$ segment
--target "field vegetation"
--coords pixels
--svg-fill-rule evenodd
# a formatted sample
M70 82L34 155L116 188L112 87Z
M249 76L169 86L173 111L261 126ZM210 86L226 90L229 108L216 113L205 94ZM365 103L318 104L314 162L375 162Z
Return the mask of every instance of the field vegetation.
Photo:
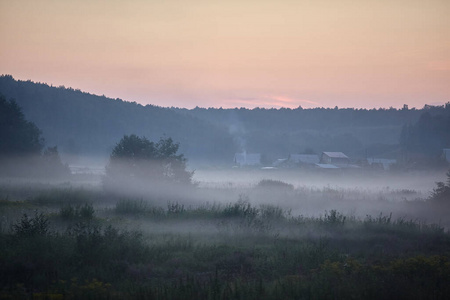
M450 295L450 247L449 220L450 204L441 193L446 193L448 183L439 184L426 195L411 189L392 189L376 190L333 186L311 187L286 182L274 175L239 188L233 183L208 184L204 183L165 195L161 193L114 194L92 186L78 186L73 183L38 183L34 182L15 184L10 180L2 180L0 187L0 299L302 299L447 299Z

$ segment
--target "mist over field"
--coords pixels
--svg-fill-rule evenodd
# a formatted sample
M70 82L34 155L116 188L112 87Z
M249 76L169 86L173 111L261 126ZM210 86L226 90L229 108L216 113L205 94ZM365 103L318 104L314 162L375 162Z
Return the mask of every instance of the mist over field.
M316 217L323 216L327 211L336 210L344 214L364 219L367 215L376 216L380 214L385 215L428 223L437 223L448 229L450 225L449 208L447 203L430 203L429 199L437 182L445 180L445 170L411 172L407 174L387 173L382 171L370 172L355 171L345 172L332 172L320 170L287 170L229 169L204 169L196 170L193 177L194 187L149 183L141 184L119 183L105 192L113 199L128 198L141 200L150 205L165 207L170 203L178 203L186 207L196 208L205 205L225 205L236 202L243 197L253 206L269 205L276 206L296 216ZM22 191L33 190L33 185L39 191L74 189L97 193L104 190L103 175L93 174L79 174L72 178L51 179L33 178L1 178L3 197L17 196L21 201L26 200L33 194ZM107 201L104 195L98 205L104 208L115 206L115 200ZM173 227L173 232L177 233L177 227ZM263 182L268 182L266 187Z
M140 105L93 95L70 89L14 80L11 76L1 76L0 92L16 98L0 96L0 296L21 298L54 297L73 299L133 299L137 297L163 299L210 299L353 298L382 299L409 297L445 299L449 296L450 232L450 104L416 108L366 110L348 109L202 109L166 108Z
M204 300L391 299L450 300L450 0L369 1L332 0L126 1L0 0L0 299Z

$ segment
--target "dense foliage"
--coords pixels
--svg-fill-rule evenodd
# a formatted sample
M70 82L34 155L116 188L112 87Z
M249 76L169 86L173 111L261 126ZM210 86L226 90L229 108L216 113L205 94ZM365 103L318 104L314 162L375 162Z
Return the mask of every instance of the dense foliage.
M443 148L450 148L450 104L446 104L445 109L438 114L433 116L430 112L424 112L416 124L410 125L405 125L402 130L400 140L402 148L406 155L412 155L419 154L430 157L435 157L441 155Z
M430 200L442 203L447 205L450 204L450 170L449 170L446 175L447 175L447 182L437 182L436 185L437 185L433 190L431 197L430 195Z
M63 176L68 175L70 171L67 166L62 164L57 147L48 147L42 152L44 146L44 142L40 129L32 122L26 120L21 108L14 100L7 101L4 96L0 95L0 176L45 176Z
M190 116L180 114L172 109L148 105L144 106L133 102L127 102L120 99L113 99L102 96L98 96L63 86L55 87L45 84L28 81L16 81L11 75L0 76L0 92L9 98L14 98L23 109L26 118L34 122L44 133L45 140L52 145L58 145L61 153L69 154L75 158L82 156L102 156L107 157L118 140L131 132L135 133L140 136L145 136L152 140L156 140L160 137L166 135L180 142L182 146L181 151L190 157L194 154L201 159L232 160L235 149L233 140L226 128L221 128L209 122Z
M125 135L119 142L112 151L109 163L106 168L105 182L108 186L143 184L141 183L154 185L161 184L191 184L193 172L186 171L186 160L182 154L178 154L179 144L173 142L172 138L161 138L158 142L154 143L146 138L133 135Z
M13 100L7 101L5 97L0 94L0 156L33 155L40 154L43 147L43 139L41 136L41 132L37 126L32 122L26 120L19 105Z
M374 156L396 158L399 153L399 138L403 124L415 124L422 113L426 111L432 116L442 114L446 108L429 106L419 109L382 109L324 108L304 109L300 107L293 109L265 109L261 108L249 109L242 108L228 109L202 108L189 109L177 108L166 108L149 105L144 106L136 103L94 95L70 88L50 86L46 84L27 81L17 81L9 75L0 76L0 92L9 97L17 99L28 119L36 123L43 131L48 142L59 145L62 152L74 155L108 155L116 142L125 134L132 132L154 141L165 134L181 143L181 151L193 161L212 161L231 162L235 152L244 151L266 154L268 161L310 149L317 153L324 151L342 151L351 156L359 157Z
M69 299L336 299L448 299L450 292L448 282L450 278L450 236L442 227L402 219L394 220L389 216L367 217L362 219L344 215L333 209L320 217L293 216L276 206L252 206L244 196L235 204L186 207L177 203L169 203L166 209L138 199L119 200L113 210L95 209L89 204L73 205L66 199L91 200L78 194L76 190L67 190L63 193L52 192L38 198L52 198L41 202L54 208L61 206L59 213L36 212L31 216L25 214L8 228L0 228L0 294L6 298ZM177 224L209 226L215 231L196 233L194 229L184 232L119 230L114 225L137 222L167 228ZM18 202L3 199L0 203L9 216L35 202ZM57 198L66 193L76 193L71 197Z

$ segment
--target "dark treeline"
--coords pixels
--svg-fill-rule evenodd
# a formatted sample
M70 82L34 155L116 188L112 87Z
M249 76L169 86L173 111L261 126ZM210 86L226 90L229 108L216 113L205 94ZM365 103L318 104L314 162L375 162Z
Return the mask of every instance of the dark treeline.
M400 138L400 142L404 155L407 159L413 157L420 155L421 156L434 157L441 155L443 148L450 148L450 105L448 102L444 110L439 113L441 114L433 115L427 111L421 115L417 123L413 124L406 124L403 126Z
M261 152L268 161L294 153L330 151L342 151L353 157L373 156L377 157L398 158L402 153L400 145L402 128L415 126L422 114L426 112L430 117L448 114L450 106L428 106L418 109L355 109L351 108L279 109L237 109L196 108L191 110L182 108L166 108L150 105L144 106L136 103L94 95L70 88L50 86L44 83L35 83L31 81L18 81L9 75L0 76L0 92L8 99L14 98L22 109L27 119L35 123L42 131L44 137L49 144L57 145L61 153L77 156L99 155L106 158L121 136L134 134L154 140L167 136L180 143L180 150L191 161L231 162L236 151Z
M216 160L231 154L231 159L234 152L233 141L226 130L208 122L194 117L180 114L170 109L150 105L144 106L119 99L111 99L104 96L98 96L61 86L53 87L45 84L28 81L17 81L11 76L0 76L0 92L8 99L14 98L21 107L27 119L35 123L43 133L45 139L48 143L57 145L62 153L77 156L100 156L107 157L117 142L126 134L134 134L145 136L151 140L157 140L161 137L168 136L180 143L182 152L195 155L210 160Z

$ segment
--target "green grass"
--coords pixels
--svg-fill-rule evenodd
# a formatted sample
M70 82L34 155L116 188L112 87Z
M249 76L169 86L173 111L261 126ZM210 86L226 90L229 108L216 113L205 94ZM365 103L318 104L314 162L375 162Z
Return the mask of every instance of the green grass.
M166 206L157 206L151 199L135 198L110 199L110 207L100 206L95 194L83 190L65 189L40 192L28 202L18 202L8 198L0 201L7 209L2 212L7 219L19 214L9 227L3 226L0 231L0 298L74 299L347 299L447 299L450 295L450 233L438 224L430 224L407 218L395 218L390 214L360 217L342 213L336 209L324 210L321 216L293 215L291 211L275 205L252 204L248 196L242 194L237 201L226 204L206 203L195 205L168 201ZM23 212L23 203L32 203L37 212Z

